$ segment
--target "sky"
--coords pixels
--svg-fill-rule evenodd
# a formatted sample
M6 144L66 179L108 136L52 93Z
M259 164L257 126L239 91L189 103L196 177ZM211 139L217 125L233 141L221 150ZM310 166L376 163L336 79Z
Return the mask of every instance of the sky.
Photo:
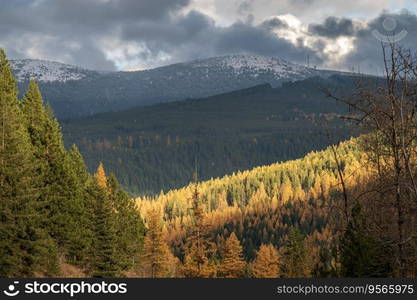
M0 46L6 50L9 58L17 59L26 58L43 59L78 65L89 69L106 70L144 69L197 59L230 54L249 54L279 57L297 63L330 69L345 70L357 70L370 73L381 73L381 41L393 40L410 49L417 46L417 0L223 0L0 0Z

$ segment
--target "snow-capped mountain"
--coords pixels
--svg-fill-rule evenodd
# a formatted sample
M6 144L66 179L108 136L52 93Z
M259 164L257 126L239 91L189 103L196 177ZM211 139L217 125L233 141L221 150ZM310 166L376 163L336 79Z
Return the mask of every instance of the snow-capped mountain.
M15 74L16 78L20 81L24 81L33 78L39 82L54 82L52 81L64 82L70 80L80 80L97 72L88 70L80 67L56 62L34 59L24 59L22 60L11 60L10 62Z
M238 75L246 73L250 73L252 76L256 77L263 73L269 73L274 74L276 78L286 78L291 79L292 77L309 76L319 74L316 70L309 68L278 58L253 55L227 55L229 56L217 57L201 60L197 60L190 63L194 68L204 68L208 69L215 68L232 71L234 74Z
M29 78L33 77L38 80L45 99L50 102L59 118L69 118L102 112L126 109L132 107L195 98L199 98L251 87L260 84L269 83L274 87L282 85L284 82L300 80L315 76L327 77L338 72L332 71L318 70L289 62L279 58L249 55L229 55L227 56L196 60L142 71L99 72L59 63L37 60L12 60L12 66L21 86L25 86Z

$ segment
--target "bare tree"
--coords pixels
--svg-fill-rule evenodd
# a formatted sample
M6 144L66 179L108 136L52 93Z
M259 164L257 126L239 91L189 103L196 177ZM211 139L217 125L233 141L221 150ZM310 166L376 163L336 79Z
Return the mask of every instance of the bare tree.
M375 184L371 207L383 207L386 211L385 216L387 225L395 218L395 231L387 230L385 226L381 233L385 239L395 245L396 251L396 276L409 276L416 271L415 250L416 239L417 187L416 181L417 145L417 55L408 50L393 44L382 44L382 49L384 61L384 79L373 78L362 82L357 88L357 92L349 97L337 97L331 91L326 92L327 96L346 105L351 109L347 119L357 122L367 132L361 139L361 148L367 155L367 164L375 174ZM344 193L344 203L348 201L346 193Z

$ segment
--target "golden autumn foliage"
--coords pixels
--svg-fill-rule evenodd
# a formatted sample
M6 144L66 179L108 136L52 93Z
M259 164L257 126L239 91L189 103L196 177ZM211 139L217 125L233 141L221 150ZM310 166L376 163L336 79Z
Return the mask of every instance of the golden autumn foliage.
M187 278L196 278L215 277L216 273L216 268L209 260L208 256L212 246L208 240L207 236L209 229L205 221L203 209L200 202L197 186L196 185L192 197L192 204L193 218L191 226L191 231L187 238L187 245L185 251L184 263L181 269L182 275Z
M269 245L262 244L256 254L256 258L252 264L252 276L256 278L277 278L279 274L280 269L278 252L273 245L269 244Z
M339 170L333 154L330 148L323 151L310 153L301 159L259 167L252 170L239 172L219 178L209 180L198 184L198 217L201 226L205 228L204 239L207 243L204 248L190 245L189 241L196 224L194 195L197 187L195 182L183 188L163 193L155 197L141 197L136 199L137 206L144 219L154 207L163 212L164 225L167 241L171 247L175 256L184 257L183 276L194 277L213 276L217 268L217 275L221 276L222 263L215 267L215 261L221 261L226 239L234 232L240 239L245 262L254 261L262 244L271 245L286 256L280 256L280 264L287 266L280 269L280 276L286 277L311 276L312 269L320 260L320 249L324 247L333 247L337 240L338 235L342 234L347 222L343 204L342 187ZM366 155L360 151L358 139L354 139L339 144L337 149L344 182L350 198L360 200L373 226L370 230L377 231L396 237L386 208L387 202L374 202L377 195L367 192L374 186L375 170L367 161ZM304 237L303 242L299 240L289 246L290 228L298 227ZM354 200L347 205L348 212L353 208ZM409 231L413 231L412 219L409 219ZM296 267L302 255L302 268ZM286 251L292 247L293 253Z
M143 263L147 277L155 278L174 277L176 264L178 263L178 259L173 256L164 238L162 231L162 224L161 215L159 211L155 209L149 212L148 230L146 234L144 242Z
M232 278L239 278L244 276L246 263L243 257L243 252L242 247L234 232L233 231L227 240L226 239L225 245L223 259L219 269L220 275L221 277Z
M96 178L98 185L104 189L107 189L107 179L104 167L102 163L100 163L95 174L95 178Z

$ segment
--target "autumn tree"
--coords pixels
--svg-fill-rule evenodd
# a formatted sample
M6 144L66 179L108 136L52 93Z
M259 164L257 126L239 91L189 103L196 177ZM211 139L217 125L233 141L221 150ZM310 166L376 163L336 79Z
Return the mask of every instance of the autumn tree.
M252 273L253 277L258 278L277 278L279 274L280 269L278 252L273 245L269 244L269 245L262 244L256 254L256 258L252 264Z
M95 177L99 186L105 189L107 188L107 177L105 171L104 166L100 161L100 163L95 174Z
M210 244L206 237L209 231L204 219L204 212L200 202L197 186L195 184L192 201L193 205L192 209L193 213L193 222L190 233L187 238L187 247L185 250L184 262L182 268L182 273L184 277L194 278L203 277L213 277L216 271L212 264L211 265L208 256L210 248Z
M169 277L171 272L170 267L174 258L170 252L169 248L164 239L162 231L162 224L161 213L156 208L149 213L148 218L148 230L146 234L144 244L143 259L143 263L148 270L148 277L154 278Z
M221 277L232 278L238 278L243 277L245 270L246 264L243 257L243 253L242 247L234 232L233 231L227 240L226 239L224 250L223 258L221 264L219 268L219 274Z
M416 150L417 132L417 108L416 104L417 90L417 54L394 43L382 43L384 77L373 84L364 79L358 86L356 93L347 97L338 97L334 93L327 91L328 96L348 106L351 114L346 117L361 127L367 134L362 138L361 149L366 155L366 163L373 175L373 184L368 186L367 195L373 195L359 199L365 210L369 210L370 220L374 216L384 216L382 224L377 218L368 224L376 229L374 235L385 242L390 241L396 250L392 257L395 264L395 275L400 277L415 276L417 269L416 229L417 225L414 217L417 206Z

